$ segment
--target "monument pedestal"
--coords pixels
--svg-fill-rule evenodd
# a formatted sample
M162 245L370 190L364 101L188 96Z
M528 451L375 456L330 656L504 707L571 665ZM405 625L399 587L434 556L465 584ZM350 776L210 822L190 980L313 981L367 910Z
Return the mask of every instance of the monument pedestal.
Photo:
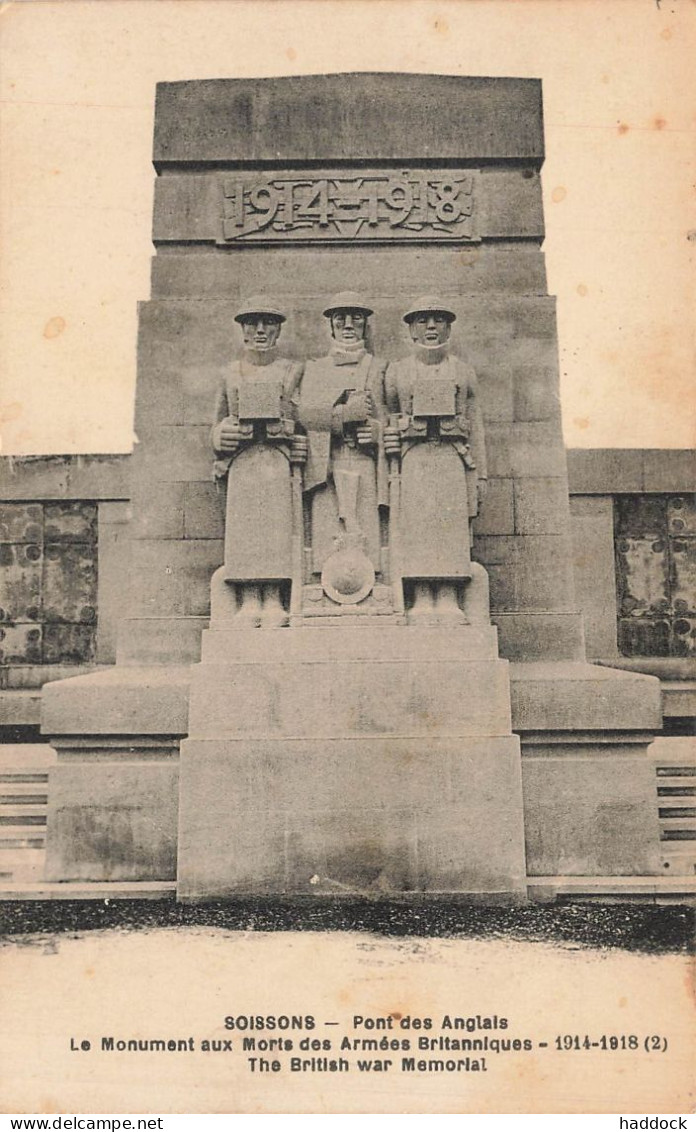
M181 745L178 896L185 900L242 894L457 894L480 900L525 900L526 880L519 738L511 733L508 663L497 658L496 630L489 626L422 627L374 626L272 630L211 629L204 634L202 663L193 672L188 739Z

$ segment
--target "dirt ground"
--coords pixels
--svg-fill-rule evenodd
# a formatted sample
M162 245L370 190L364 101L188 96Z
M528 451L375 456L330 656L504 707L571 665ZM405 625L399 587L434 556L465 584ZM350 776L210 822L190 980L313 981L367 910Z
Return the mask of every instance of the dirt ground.
M339 900L255 899L218 901L195 905L179 905L172 900L68 901L6 902L0 905L0 932L4 937L30 934L81 933L114 928L126 932L179 927L206 927L232 931L275 932L360 932L394 938L490 939L550 942L579 948L624 949L641 953L692 953L695 940L696 910L688 907L641 904L563 903L509 907L481 907L450 901L427 902L348 898Z

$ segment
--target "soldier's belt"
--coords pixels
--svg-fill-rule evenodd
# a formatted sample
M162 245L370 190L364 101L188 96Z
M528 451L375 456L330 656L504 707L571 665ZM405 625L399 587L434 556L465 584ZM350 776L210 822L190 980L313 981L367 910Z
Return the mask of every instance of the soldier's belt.
M248 443L254 440L255 425L260 425L267 440L271 441L284 442L293 436L295 432L295 422L289 418L283 417L276 419L263 418L259 419L240 419L239 423L240 441Z
M390 425L398 429L403 439L427 439L434 432L443 439L468 441L470 437L470 424L466 417L460 413L454 416L421 416L400 414L390 419Z

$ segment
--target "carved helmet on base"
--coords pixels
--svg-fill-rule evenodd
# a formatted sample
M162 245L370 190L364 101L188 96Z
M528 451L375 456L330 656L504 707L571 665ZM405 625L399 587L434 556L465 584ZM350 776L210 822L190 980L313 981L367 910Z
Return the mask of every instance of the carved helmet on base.
M240 324L254 316L264 315L275 319L282 323L287 317L276 300L266 296L256 296L243 301L233 319Z
M439 297L435 295L423 295L414 300L402 317L403 321L409 324L419 315L424 314L441 314L447 316L450 322L455 321L457 316L450 306Z

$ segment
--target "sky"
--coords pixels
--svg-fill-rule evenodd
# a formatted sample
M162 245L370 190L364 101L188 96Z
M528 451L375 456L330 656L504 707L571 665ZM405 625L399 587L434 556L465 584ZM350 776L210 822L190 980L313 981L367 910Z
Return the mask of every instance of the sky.
M543 83L547 159L543 173L549 291L557 296L565 440L570 447L690 447L696 436L694 381L696 106L696 0L191 0L13 0L0 5L1 86L0 261L0 370L4 453L128 452L132 446L137 301L148 298L153 171L151 161L155 83L160 80L285 75L354 70L540 77Z

